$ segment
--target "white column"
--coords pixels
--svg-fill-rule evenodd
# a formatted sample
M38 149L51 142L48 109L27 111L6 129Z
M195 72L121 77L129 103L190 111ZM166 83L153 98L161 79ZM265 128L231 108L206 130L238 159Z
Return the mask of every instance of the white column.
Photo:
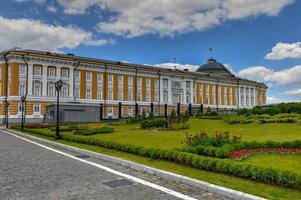
M191 86L190 90L191 98L190 103L193 104L193 95L194 97L193 93L194 81L191 81Z
M256 87L254 87L253 90L253 96L254 106L256 106L256 98L257 100L256 95Z
M160 92L159 90L160 96L160 103L163 103L163 78L160 78Z
M28 64L28 94L26 95L31 96L32 96L32 90L33 84L32 86L33 80L33 64Z
M171 103L172 103L172 96L171 83L171 78L169 78L168 81L168 102Z
M184 104L187 103L186 100L186 80L184 80L183 83L183 102Z
M248 106L246 104L246 87L242 87L244 88L244 107Z
M249 107L250 107L254 106L250 103L252 103L251 100L251 88L249 88Z
M47 66L43 66L43 70L42 81L42 96L47 96Z
M73 68L69 68L69 97L73 97L74 82L73 77L74 73L74 69Z
M240 108L241 107L241 103L240 90L240 86L239 86L237 91L237 95L236 93L237 97L236 95L237 104L239 107Z

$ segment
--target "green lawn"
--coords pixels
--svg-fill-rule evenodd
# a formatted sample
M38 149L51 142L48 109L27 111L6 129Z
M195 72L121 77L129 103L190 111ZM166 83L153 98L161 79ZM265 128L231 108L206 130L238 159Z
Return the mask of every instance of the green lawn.
M222 120L208 120L192 119L189 120L190 128L186 130L172 131L141 130L139 124L129 125L124 124L118 125L114 125L115 131L113 134L96 135L90 137L98 137L104 140L146 146L150 147L167 148L172 148L181 147L186 132L193 133L206 132L210 134L215 134L216 131L222 132L229 131L231 135L242 135L242 141L265 141L269 140L278 141L282 141L301 140L301 124L238 124L230 125Z
M301 140L301 124L238 124L230 125L222 120L189 119L190 129L185 130L173 131L142 130L139 124L133 124L107 125L115 128L114 133L108 134L102 134L85 137L97 137L104 141L113 141L124 144L130 144L148 147L152 147L170 149L183 146L182 142L186 133L193 133L206 132L209 134L215 134L216 131L221 132L230 132L231 135L242 135L242 141L266 141L270 140L277 141L284 141ZM238 190L271 199L301 199L301 191L274 186L256 182L221 174L218 174L189 167L166 161L153 160L135 155L99 147L59 140L58 142L94 151L129 160L157 168L173 172L190 177ZM258 154L238 162L247 162L256 165L276 167L300 173L301 154ZM88 126L98 126L101 124L91 124ZM48 129L43 129L43 131L51 131Z
M301 191L297 190L280 187L261 183L256 182L221 174L214 173L185 166L170 162L158 160L153 160L148 158L114 150L83 144L76 143L68 141L60 140L55 140L52 138L47 137L34 134L30 134L32 135L53 141L72 146L93 151L112 156L135 162L156 168L176 173L182 175L197 179L229 188L241 191L263 197L268 199L279 200L283 200L287 199L292 200L297 199L301 199Z
M269 166L275 168L284 169L296 172L297 173L301 174L301 167L300 169L301 163L301 154L297 153L296 154L278 153L265 153L261 154L257 154L251 155L240 162L244 162L260 166Z

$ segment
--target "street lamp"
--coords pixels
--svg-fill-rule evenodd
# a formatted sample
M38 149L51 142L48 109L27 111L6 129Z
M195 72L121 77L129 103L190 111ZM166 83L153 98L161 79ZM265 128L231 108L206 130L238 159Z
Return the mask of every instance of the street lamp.
M63 81L61 79L59 80L55 83L55 87L57 92L57 111L56 115L57 113L56 122L56 132L55 139L60 139L59 132L59 123L60 125L59 118L59 97L60 91L63 85Z
M21 107L22 111L21 120L21 129L23 132L24 128L24 120L25 122L24 117L24 106L25 108L24 103L26 99L26 96L22 96L21 99Z

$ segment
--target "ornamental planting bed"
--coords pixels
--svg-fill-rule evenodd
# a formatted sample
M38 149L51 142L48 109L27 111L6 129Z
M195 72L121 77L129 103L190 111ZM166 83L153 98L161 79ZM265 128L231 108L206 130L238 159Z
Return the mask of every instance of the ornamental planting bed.
M230 158L237 160L243 159L252 154L263 153L301 153L301 148L257 148L253 149L244 149L236 151L231 152L230 154Z

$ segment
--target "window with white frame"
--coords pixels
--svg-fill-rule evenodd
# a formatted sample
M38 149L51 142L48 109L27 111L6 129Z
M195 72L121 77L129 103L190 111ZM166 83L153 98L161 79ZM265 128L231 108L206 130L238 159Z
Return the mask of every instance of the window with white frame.
M62 91L61 96L65 98L69 96L68 93L68 85L64 85L62 88Z
M132 101L133 99L133 94L131 90L128 90L128 101Z
M151 83L151 79L147 78L146 81L146 87L150 87Z
M113 74L109 74L108 77L108 82L109 84L113 84Z
M8 75L11 75L11 66L12 65L8 64Z
M156 90L155 93L154 101L157 102L159 102L159 90Z
M0 77L2 77L2 67L0 67Z
M168 101L168 92L167 91L163 91L163 102L167 103Z
M137 78L137 83L138 87L142 87L142 78L140 77Z
M48 70L48 76L51 77L55 77L55 70L57 70L53 67L49 67Z
M123 75L118 75L118 85L123 85Z
M123 100L123 92L124 91L120 90L118 92L118 100L121 101Z
M62 73L61 77L64 78L68 78L69 76L69 70L64 68L62 68Z
M26 65L22 64L19 66L19 74L22 75L26 75Z
M150 96L150 91L146 91L146 101L149 102L151 101Z
M40 82L35 82L34 85L34 96L40 96L40 90L41 92L40 86Z
M113 100L113 91L114 90L110 89L108 91L108 100Z
M34 106L34 113L40 113L40 104L39 103L35 103Z
M102 83L103 81L103 74L102 73L98 73L97 76L98 83Z
M91 99L91 88L86 88L86 99Z
M54 84L48 84L48 96L52 97L55 96L55 89Z
M92 79L92 72L86 72L86 79L87 81L91 81Z
M75 80L79 80L80 78L80 72L77 70L74 71L74 76Z
M34 74L39 76L40 74L41 76L41 67L39 66L35 66L34 69Z
M109 116L113 116L113 107L108 107L108 114Z
M141 90L138 90L137 93L137 101L142 101L142 94Z
M128 85L129 87L133 86L133 77L132 76L128 76Z
M80 89L78 85L76 88L75 86L74 94L75 98L78 98L79 100L80 96Z
M20 83L19 88L19 96L24 96L25 94L26 89L26 85L24 83Z
M97 91L97 99L102 99L102 88L100 86Z
M159 88L159 79L156 79L155 82L155 88Z

